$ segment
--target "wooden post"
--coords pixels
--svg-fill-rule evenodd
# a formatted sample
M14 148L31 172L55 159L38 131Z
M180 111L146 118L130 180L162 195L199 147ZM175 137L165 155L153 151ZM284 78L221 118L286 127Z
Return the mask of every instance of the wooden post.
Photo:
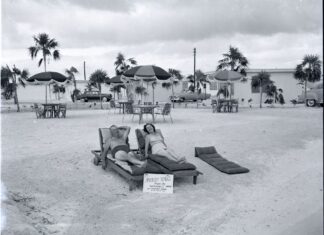
M194 91L195 93L196 85L196 78L195 80L196 74L195 75L196 65L196 48L193 49L194 57L194 75L193 73L194 79Z
M84 80L86 80L86 75L85 64L85 60L84 63L84 67L83 65L84 69Z

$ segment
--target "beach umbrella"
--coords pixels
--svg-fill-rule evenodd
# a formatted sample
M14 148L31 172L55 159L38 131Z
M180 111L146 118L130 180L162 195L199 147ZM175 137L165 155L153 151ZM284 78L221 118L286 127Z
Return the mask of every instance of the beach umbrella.
M115 76L109 80L109 84L122 84L123 82L121 79L121 75L117 75Z
M151 78L155 78L159 80L165 80L171 77L171 76L168 72L161 68L157 66L151 65L145 65L141 66L137 66L130 69L125 72L124 72L122 76L128 78L133 78L136 80L147 79Z
M25 81L30 84L44 84L45 86L45 100L47 104L47 85L53 84L54 83L61 84L65 84L68 80L68 78L62 74L61 74L57 72L44 72L33 75Z
M157 80L166 80L170 78L172 76L169 73L160 67L153 65L144 65L140 66L137 66L130 69L124 72L122 76L122 80L127 81L133 80L138 81L142 81L149 82ZM153 98L153 103L154 101L154 96Z
M235 81L239 81L242 77L243 75L235 71L221 70L220 71L216 71L216 73L212 75L213 76L211 77L220 82L224 82L230 85L231 85L231 83ZM230 99L231 97L231 88L230 90Z

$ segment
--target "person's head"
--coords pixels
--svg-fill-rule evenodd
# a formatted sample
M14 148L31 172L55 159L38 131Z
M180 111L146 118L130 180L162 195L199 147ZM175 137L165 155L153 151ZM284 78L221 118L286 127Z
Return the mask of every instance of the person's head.
M114 125L110 126L110 128L112 137L118 137L119 135L119 130L117 126L115 125Z
M150 123L146 123L148 124L145 124L143 130L144 128L144 131L148 134L154 133L155 131L156 130L154 125Z
M283 93L283 90L280 88L277 90L282 93Z

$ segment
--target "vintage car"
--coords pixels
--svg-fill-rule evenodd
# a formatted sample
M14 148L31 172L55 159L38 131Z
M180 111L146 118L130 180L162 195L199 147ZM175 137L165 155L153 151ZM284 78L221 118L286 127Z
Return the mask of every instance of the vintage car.
M182 92L180 93L170 97L171 102L179 102L192 101L205 100L210 98L211 96L210 94L206 94L202 92L203 93L191 92Z
M93 101L100 101L100 98L99 91L85 91L85 92L76 96L76 99L84 102ZM112 99L112 95L110 94L101 93L101 98L103 102L107 102L111 100Z
M306 102L306 105L312 107L316 106L317 105L323 105L323 81L318 81L320 82L316 82L310 86L307 91L307 96L305 100L305 92L303 91L301 95L298 96L298 103L302 103Z

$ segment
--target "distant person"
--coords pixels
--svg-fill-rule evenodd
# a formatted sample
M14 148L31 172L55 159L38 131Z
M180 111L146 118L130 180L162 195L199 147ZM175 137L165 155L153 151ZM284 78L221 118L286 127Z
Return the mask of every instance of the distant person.
M111 133L111 137L104 145L104 151L102 152L101 159L104 159L107 155L107 154L110 148L111 150L112 157L118 160L123 161L127 161L139 167L145 167L147 162L138 160L133 152L131 152L127 143L126 142L128 136L130 131L130 127L117 127L116 125L112 125L110 128ZM125 128L125 132L122 134L120 130ZM105 163L105 161L102 162Z
M278 99L280 104L283 105L285 104L285 101L283 95L283 90L281 88L277 91L279 91Z
M185 163L186 159L183 157L181 157L176 154L170 149L167 146L164 141L163 137L160 133L156 132L155 126L149 123L144 125L144 130L147 134L145 140L145 156L148 157L148 151L149 145L151 146L152 154L156 154L162 156L163 156L171 160L175 161L179 163Z

